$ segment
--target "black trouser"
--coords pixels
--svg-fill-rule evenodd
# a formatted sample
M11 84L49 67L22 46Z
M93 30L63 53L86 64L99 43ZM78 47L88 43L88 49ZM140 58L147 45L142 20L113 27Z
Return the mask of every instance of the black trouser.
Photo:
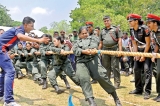
M157 93L159 93L160 95L160 58L157 58L157 68L156 81L156 89Z
M134 64L135 79L135 84L136 90L142 92L144 91L144 93L149 93L150 95L151 91L151 88L152 70L150 70L151 63L151 59L150 58L146 58L144 62L135 61Z

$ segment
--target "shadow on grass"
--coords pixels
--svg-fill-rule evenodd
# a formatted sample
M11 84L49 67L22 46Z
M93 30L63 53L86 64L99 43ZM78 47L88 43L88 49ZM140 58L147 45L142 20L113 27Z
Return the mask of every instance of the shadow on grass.
M122 86L121 85L118 89L126 88L128 87Z
M69 89L69 92L63 92L70 95L71 94L73 98L77 98L80 102L80 105L83 106L89 106L89 105L88 101L84 101L86 100L78 97L79 96L73 95L75 91L76 93L77 91L76 90L72 89ZM96 102L98 106L108 106L110 105L106 105L105 102L106 100L101 99L99 98L95 98L95 102ZM78 93L82 93L83 92L79 92L79 90Z
M106 105L105 102L106 100L101 99L97 98L95 98L95 101L98 106L108 106L110 105ZM85 101L85 99L79 99L80 103L81 106L89 106L89 105L88 101Z
M20 99L20 101L18 100L16 101L20 102L25 103L29 105L34 105L34 102L37 101L46 100L44 99L38 99L40 98L36 99L32 99L24 97L23 97L20 95L14 95ZM52 106L54 105L49 105Z

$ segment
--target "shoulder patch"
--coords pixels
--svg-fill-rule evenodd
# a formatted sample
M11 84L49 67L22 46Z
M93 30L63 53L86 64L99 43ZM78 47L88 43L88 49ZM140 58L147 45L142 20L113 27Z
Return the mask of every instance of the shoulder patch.
M149 34L149 29L147 27L145 30L146 34Z

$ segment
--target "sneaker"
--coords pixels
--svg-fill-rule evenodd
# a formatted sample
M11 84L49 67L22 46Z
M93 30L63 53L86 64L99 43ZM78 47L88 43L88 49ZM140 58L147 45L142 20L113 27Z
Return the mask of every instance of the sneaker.
M7 104L6 101L3 106L22 106L20 105L15 102L11 102Z

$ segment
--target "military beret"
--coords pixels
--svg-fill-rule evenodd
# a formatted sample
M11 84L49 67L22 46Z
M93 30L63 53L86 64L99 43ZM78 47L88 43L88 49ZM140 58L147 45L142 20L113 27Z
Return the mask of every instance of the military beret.
M93 26L93 22L86 21L88 22L84 23L87 25L85 26Z
M147 17L147 21L160 21L160 17L156 15L152 14L148 14Z
M137 14L129 14L127 17L128 22L129 21L136 20L141 20L141 16Z

